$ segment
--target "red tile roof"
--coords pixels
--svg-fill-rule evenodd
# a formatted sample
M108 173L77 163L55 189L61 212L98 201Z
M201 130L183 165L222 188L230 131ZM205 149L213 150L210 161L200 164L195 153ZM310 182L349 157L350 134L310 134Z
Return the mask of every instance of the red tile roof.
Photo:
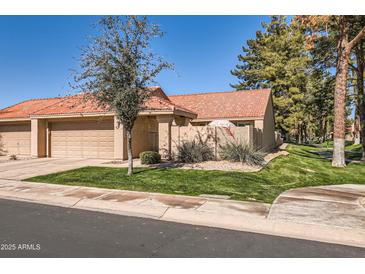
M233 91L227 92L215 92L180 95L169 96L169 99L176 105L189 109L198 114L197 119L206 119L208 120L224 118L258 117L263 117L271 94L270 90L266 89L260 90Z
M107 110L98 106L96 103L90 100L86 100L83 95L76 95L64 97L60 100L49 106L40 110L35 111L30 115L52 115L69 114L92 113L105 113Z
M85 100L83 95L73 95L75 96L70 96L58 98L38 99L29 100L2 110L0 110L0 119L23 118L28 118L32 115L56 115L71 114L94 113L106 113L108 110L99 106L95 101L89 100ZM151 97L145 102L144 107L145 110L150 110L154 111L163 110L172 110L170 111L178 110L194 114L196 114L191 111L182 107L177 106L173 104L159 87L150 87L148 90L152 92Z
M270 94L269 90L242 91L234 92L217 92L171 96L167 97L160 87L150 87L148 90L152 92L151 96L146 102L144 106L144 110L178 110L198 115L198 119L234 118L239 117L263 117ZM107 110L98 106L96 102L84 100L82 95L76 95L67 97L43 99L35 99L27 101L11 106L0 111L0 119L23 118L28 118L32 115L54 115L71 114L94 113L105 113Z
M144 109L147 110L178 110L194 114L196 114L196 113L190 110L183 107L177 105L171 102L171 101L167 99L163 99L156 96L151 96L146 102L144 106Z
M30 114L31 114L35 112L48 107L62 100L62 98L51 98L47 99L34 99L22 102L4 109L0 110L0 119L22 118L28 118Z

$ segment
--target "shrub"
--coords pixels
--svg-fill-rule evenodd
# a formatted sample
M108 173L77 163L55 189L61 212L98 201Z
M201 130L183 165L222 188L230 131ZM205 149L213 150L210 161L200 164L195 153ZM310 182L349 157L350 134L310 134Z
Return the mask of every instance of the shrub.
M177 159L179 162L188 163L197 163L214 159L214 154L212 149L208 146L207 142L203 142L201 139L198 141L183 141L182 144L177 146Z
M9 156L9 160L17 160L18 159L17 155L13 154Z
M264 158L265 154L262 151L255 149L250 145L245 143L237 142L227 142L225 145L221 146L219 154L222 159L234 162L238 162L245 163L249 165L263 165L265 161Z
M144 151L146 152L141 152L139 156L142 164L155 164L160 163L161 159L161 155L157 152L153 151Z

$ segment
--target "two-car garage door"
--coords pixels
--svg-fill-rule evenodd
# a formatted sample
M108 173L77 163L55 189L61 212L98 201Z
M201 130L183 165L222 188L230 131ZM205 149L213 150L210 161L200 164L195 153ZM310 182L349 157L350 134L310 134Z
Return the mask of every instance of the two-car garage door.
M69 158L102 158L109 159L114 158L114 121L110 119L99 120L82 120L58 121L49 121L49 136L48 149L50 157ZM10 155L12 154L30 156L31 152L31 122L24 123L0 124L0 154ZM47 143L42 144L46 146Z
M114 158L114 124L113 120L84 120L84 121L50 122L50 151L51 157L70 158L68 157L81 158Z

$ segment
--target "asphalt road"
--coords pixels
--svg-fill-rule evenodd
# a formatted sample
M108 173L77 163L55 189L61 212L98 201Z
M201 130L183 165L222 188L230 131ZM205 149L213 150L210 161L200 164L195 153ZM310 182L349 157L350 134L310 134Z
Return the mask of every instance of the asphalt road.
M365 257L365 249L265 235L167 222L80 210L0 199L0 257Z

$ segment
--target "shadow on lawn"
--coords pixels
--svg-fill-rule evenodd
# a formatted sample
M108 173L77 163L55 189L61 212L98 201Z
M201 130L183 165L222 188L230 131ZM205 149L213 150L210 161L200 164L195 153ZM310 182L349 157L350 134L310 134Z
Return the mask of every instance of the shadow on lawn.
M288 152L293 155L294 155L311 159L314 159L319 160L324 159L320 154L321 151L314 150L302 149L292 149ZM305 147L309 147L307 146L302 146ZM314 145L313 148L315 148Z
M353 151L345 151L345 153L346 163L350 163L353 161L360 161L361 159L362 154L361 152ZM325 150L321 151L315 151L314 153L318 155L323 159L325 159L331 161L332 159L333 154L333 150Z

